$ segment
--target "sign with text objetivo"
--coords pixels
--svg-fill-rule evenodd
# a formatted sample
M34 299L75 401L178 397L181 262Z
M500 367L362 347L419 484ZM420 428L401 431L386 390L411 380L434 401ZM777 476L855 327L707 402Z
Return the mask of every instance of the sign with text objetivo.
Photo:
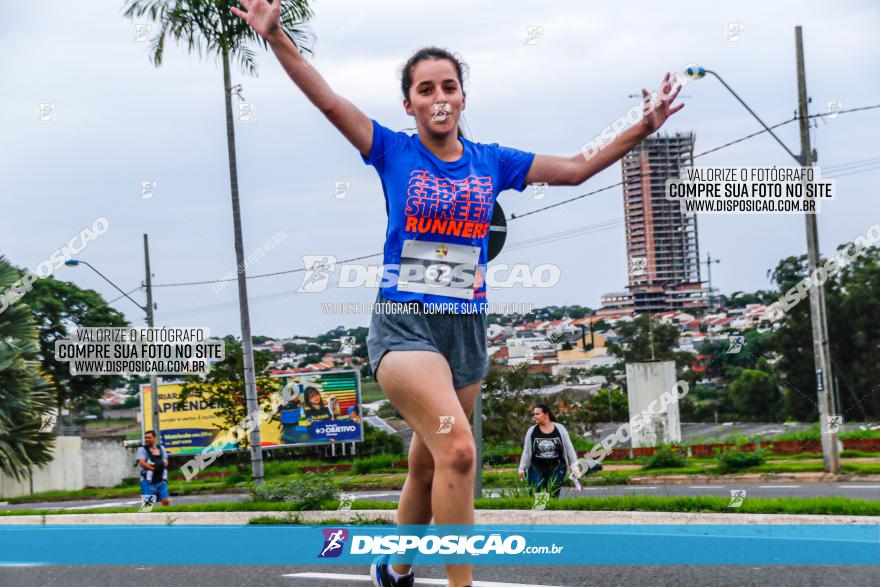
M292 400L281 407L278 415L272 422L263 422L260 427L262 446L266 448L359 441L363 440L362 416L359 372L346 370L275 376L281 380L281 387L290 385L289 394ZM159 414L161 441L170 454L188 454L200 452L229 431L229 427L220 415L218 403L193 397L181 403L182 383L165 383L158 386ZM143 430L152 430L151 391L149 384L142 384L140 388ZM231 450L238 448L236 443L228 443L222 449Z

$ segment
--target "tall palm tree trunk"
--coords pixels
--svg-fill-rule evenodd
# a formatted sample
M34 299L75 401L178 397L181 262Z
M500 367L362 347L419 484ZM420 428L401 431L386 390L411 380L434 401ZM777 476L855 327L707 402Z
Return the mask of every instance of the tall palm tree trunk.
M258 404L255 379L255 370L249 313L239 197L232 103L232 92L228 48L225 41L222 45L222 57L224 84L227 138L234 231L234 242L237 266L237 276L241 329L246 402L248 414L258 414ZM250 448L253 482L257 485L262 485L264 478L261 442L259 425L256 425L250 435ZM225 17L223 23L225 32Z

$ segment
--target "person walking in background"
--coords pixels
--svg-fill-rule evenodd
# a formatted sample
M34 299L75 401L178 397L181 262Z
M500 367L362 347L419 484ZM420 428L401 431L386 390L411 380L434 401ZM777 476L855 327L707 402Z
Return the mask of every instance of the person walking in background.
M559 496L566 473L577 460L577 455L566 428L557 421L547 405L539 404L533 410L534 425L529 428L526 434L519 469L519 478L528 477L528 482L533 491L538 492L547 491L555 498ZM576 477L571 477L577 489L581 489L579 481Z
M141 480L140 479L142 503L146 503L154 498L160 500L165 507L170 504L167 481L169 461L167 452L164 446L158 444L153 431L147 431L144 436L144 445L138 448L136 459L140 470Z

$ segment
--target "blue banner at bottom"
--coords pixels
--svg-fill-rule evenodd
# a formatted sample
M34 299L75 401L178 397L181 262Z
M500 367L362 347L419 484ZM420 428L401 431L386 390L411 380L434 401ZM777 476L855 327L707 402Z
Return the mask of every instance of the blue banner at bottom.
M325 526L319 525L279 526L121 526L47 525L43 526L0 526L0 563L65 564L151 564L160 559L163 564L208 565L369 564L377 555L390 554L394 561L428 564L615 565L740 564L781 565L871 565L880 563L880 525L537 525Z

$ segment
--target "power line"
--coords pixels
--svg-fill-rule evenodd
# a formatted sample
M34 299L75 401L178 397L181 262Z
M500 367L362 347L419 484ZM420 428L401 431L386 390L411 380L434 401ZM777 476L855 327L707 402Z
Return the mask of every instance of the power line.
M508 247L505 247L504 252L516 250L520 249L577 237L619 227L625 224L624 218L620 217L598 223L536 237L513 243Z
M880 169L880 165L876 165L876 166L859 169L851 170L844 173L840 173L830 177L831 178L837 178L846 176L875 170L876 169Z
M530 248L540 245L578 237L615 228L625 224L625 218L616 218L592 224L515 242L504 248L505 253L523 248ZM162 319L175 318L181 318L223 310L239 305L237 301L231 301L193 308L189 308L161 315ZM281 300L293 296L295 292L289 291L268 294L251 298L249 302L253 305ZM378 254L346 260L338 261L339 264L350 261L379 256ZM327 289L339 289L338 285L330 284ZM306 270L302 269L282 273L300 272Z
M513 214L508 218L508 222L519 219L564 205L571 203L589 196L601 193L624 184L622 181L568 199L517 215ZM205 285L226 282L237 281L237 278L179 282L163 284L152 284L152 287L179 287L199 285ZM738 139L700 153L691 157L692 160L720 150L767 132L766 128ZM304 267L268 273L246 276L246 279L257 279L274 276L303 272L312 269ZM879 108L880 104L836 111L836 115ZM363 260L380 256L382 252L341 260L336 263L344 263ZM798 120L798 116L769 127L771 130ZM828 113L809 115L808 118L825 117Z
M152 287L174 287L213 284L217 283L237 281L237 278L222 279L208 280L189 282L183 282L163 284L152 284ZM292 274L312 269L303 267L293 269L285 270L269 273L247 276L246 279L256 279L286 274ZM362 260L382 255L382 252L343 260L337 263Z
M600 222L519 241L505 247L504 251L508 252L524 248L530 248L540 245L578 237L615 228L625 224L625 218L616 218ZM179 318L211 312L224 310L238 305L238 301L231 301L193 308L189 308L160 315L164 318ZM294 292L286 291L273 293L255 297L250 300L253 305L275 301L294 296ZM362 257L354 259L339 261L339 264L354 260L361 260L367 257ZM328 289L338 289L338 285L328 285ZM380 256L377 254L368 256L371 257ZM299 269L295 271L302 271L305 269Z
M619 227L624 224L624 218L616 218L567 230L513 243L504 249L505 252L527 247L533 247L541 244L574 238ZM180 318L237 307L238 301L221 302L207 306L188 308L160 315L163 319L172 318ZM249 300L252 305L276 301L293 296L295 292L286 291L273 293L255 297ZM329 283L325 291L332 289L339 289L338 285Z
M622 185L623 181L617 183L547 206L513 217L510 220L522 218L537 213L587 197L618 186ZM767 128L762 130L755 132L735 140L692 156L691 160L695 159L731 146L767 132ZM880 108L880 104L876 105L862 107L839 111L838 114L878 108ZM798 119L798 117L794 117L790 119L776 124L769 127L770 130L790 123ZM807 117L811 118L825 116L827 114L817 114Z
M873 158L857 161L833 165L823 168L825 171L831 170L836 171L844 169L842 168L855 167L871 164L878 162L880 162L880 157Z
M127 297L130 294L143 288L143 287L144 286L140 285L135 288L128 291L123 295L117 296L118 297L112 299L105 303L105 305L108 305L113 303L123 298L123 297Z

